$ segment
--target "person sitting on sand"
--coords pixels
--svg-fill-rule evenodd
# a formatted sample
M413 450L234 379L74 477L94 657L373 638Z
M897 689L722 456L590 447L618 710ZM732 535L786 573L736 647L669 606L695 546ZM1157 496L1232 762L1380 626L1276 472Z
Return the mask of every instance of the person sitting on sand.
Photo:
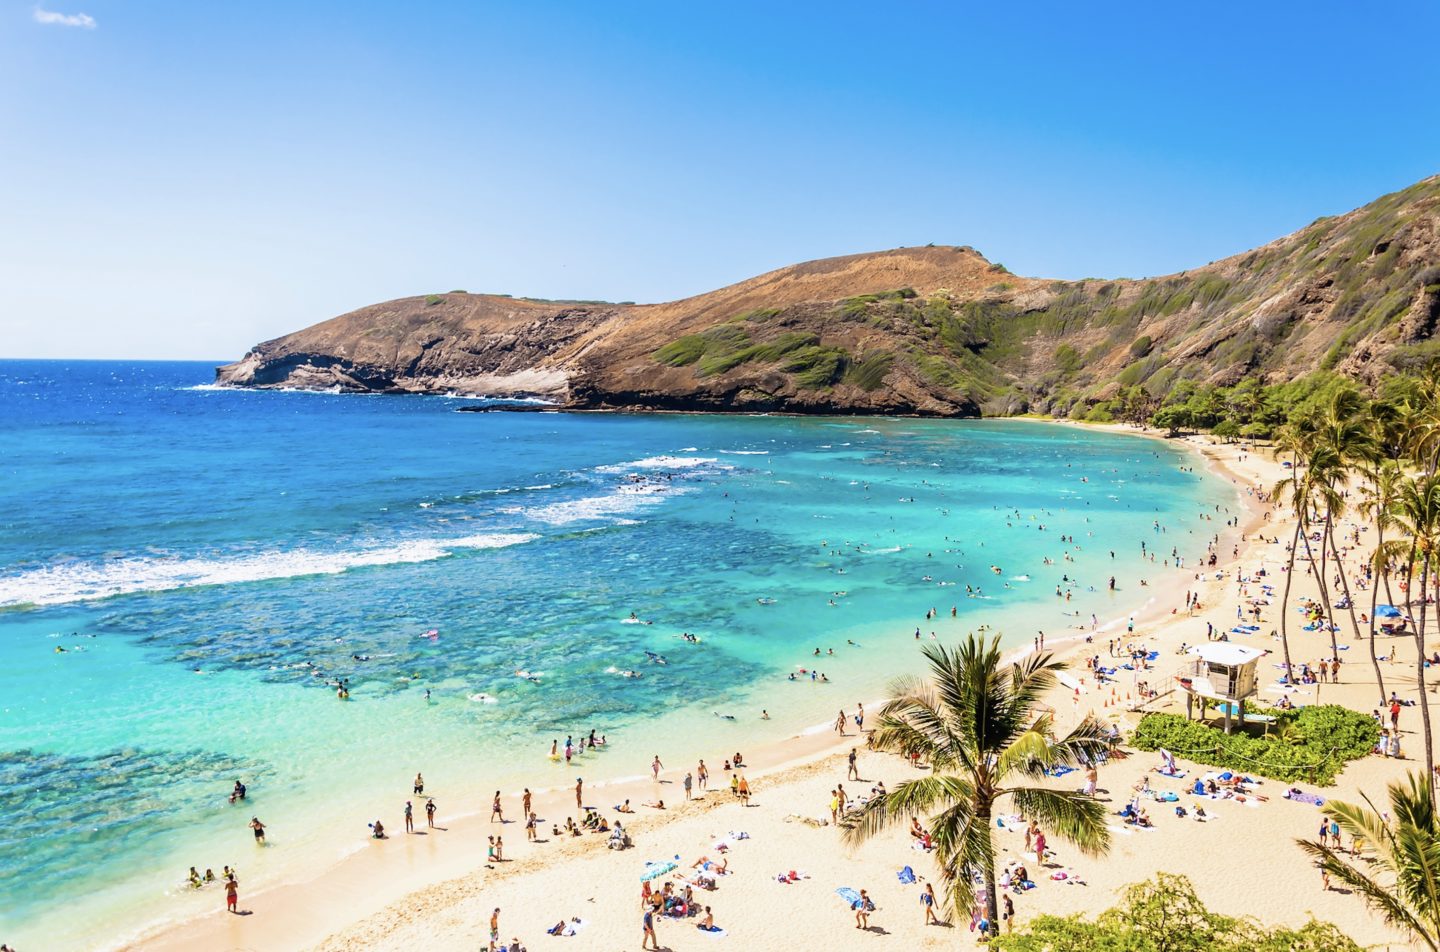
M615 808L616 812L627 813L632 813L634 812L630 805L629 799L626 799L623 804Z
M385 838L384 828L382 823L378 818L374 823L370 824L372 831L372 837L377 840Z

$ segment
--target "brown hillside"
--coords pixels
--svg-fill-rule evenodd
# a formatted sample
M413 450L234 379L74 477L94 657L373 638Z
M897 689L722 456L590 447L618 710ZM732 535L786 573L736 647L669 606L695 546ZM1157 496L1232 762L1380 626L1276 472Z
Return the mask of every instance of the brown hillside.
M1160 395L1182 379L1226 384L1251 375L1273 382L1324 368L1369 378L1430 359L1440 307L1440 177L1433 177L1344 215L1325 219L1265 246L1191 271L1154 279L1066 282L1016 277L969 248L923 247L847 256L794 265L684 300L648 305L542 301L457 293L408 298L367 307L263 344L216 373L218 382L236 385L547 396L571 407L821 411L942 415L1038 409L1073 413L1135 382Z

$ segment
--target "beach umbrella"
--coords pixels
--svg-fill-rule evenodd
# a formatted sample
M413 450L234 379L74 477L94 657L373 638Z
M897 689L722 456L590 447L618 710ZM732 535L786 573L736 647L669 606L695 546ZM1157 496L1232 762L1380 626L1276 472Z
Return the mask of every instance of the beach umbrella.
M1394 618L1402 617L1402 613L1398 609L1391 605L1379 605L1376 609L1375 613L1377 617Z
M678 863L671 860L664 861L653 861L647 862L640 878L642 882L650 881L663 876L674 870L678 867Z

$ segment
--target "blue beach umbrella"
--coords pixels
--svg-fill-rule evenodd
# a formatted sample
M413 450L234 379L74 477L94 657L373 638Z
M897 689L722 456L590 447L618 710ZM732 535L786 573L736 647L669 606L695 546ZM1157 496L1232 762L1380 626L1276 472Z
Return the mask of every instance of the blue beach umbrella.
M664 861L651 861L647 862L640 878L642 882L650 881L665 875L677 868L679 863L671 860Z
M1397 618L1402 617L1402 612L1391 605L1379 605L1376 610L1376 617L1393 618Z

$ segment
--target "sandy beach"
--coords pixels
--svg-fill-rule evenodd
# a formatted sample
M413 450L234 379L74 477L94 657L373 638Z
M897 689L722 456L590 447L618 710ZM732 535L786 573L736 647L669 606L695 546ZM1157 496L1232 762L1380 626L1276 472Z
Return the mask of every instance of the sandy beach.
M684 874L702 857L729 865L712 890L696 889L696 905L709 907L722 934L697 930L698 918L658 923L660 947L681 950L733 943L745 948L955 947L969 920L926 926L919 896L925 880L939 880L931 859L899 828L851 850L828 821L830 792L840 782L851 796L864 796L879 780L892 788L915 770L899 758L868 752L852 721L845 737L824 729L743 750L752 798L747 805L732 796L723 763L734 751L697 751L690 763L666 763L657 784L649 777L646 751L625 750L629 778L585 785L583 802L615 821L614 805L630 799L637 813L623 817L636 847L609 851L604 835L555 836L551 829L578 815L572 788L535 789L538 841L527 843L518 790L504 790L505 823L489 822L490 791L436 790L439 829L426 829L422 798L416 798L416 835L407 835L392 809L385 814L388 840L357 839L356 851L338 864L317 864L315 879L250 892L241 868L239 915L225 915L223 888L206 887L214 911L141 937L125 949L308 949L456 950L486 947L492 910L498 907L501 940L519 939L527 948L640 948L640 878L646 861L673 861ZM1155 809L1153 830L1113 825L1112 849L1105 858L1084 858L1058 840L1043 871L1029 860L1037 888L1015 899L1017 914L1097 912L1113 904L1121 888L1160 871L1184 873L1212 910L1298 926L1312 916L1333 922L1362 944L1395 949L1410 947L1350 894L1323 890L1320 877L1293 840L1314 835L1321 818L1317 807L1281 799L1286 783L1265 781L1265 802L1205 801L1211 822L1199 823ZM1163 691L1180 663L1180 647L1205 641L1207 623L1228 632L1239 600L1236 576L1264 568L1274 580L1282 579L1289 514L1262 504L1258 496L1285 472L1268 456L1203 436L1182 441L1221 478L1234 482L1247 508L1215 517L1216 533L1232 515L1241 524L1217 546L1215 568L1195 569L1208 539L1175 539L1187 568L1156 566L1145 589L1122 578L1121 591L1136 610L1133 635L1114 623L1085 643L1085 631L1048 632L1046 647L1067 658L1080 690L1060 685L1047 698L1063 728L1092 712L1129 730L1138 719L1138 691L1125 686L1097 689L1085 668L1085 655L1105 655L1111 637L1160 652L1151 672L1136 674ZM1367 650L1344 629L1339 636L1348 647L1338 683L1309 687L1294 698L1301 703L1340 703L1368 713L1377 701ZM1182 783L1155 776L1158 756L1138 752L1100 768L1098 795L1117 811L1148 773L1151 787L1182 792ZM1374 795L1416 763L1373 757L1353 762L1324 797L1354 800L1362 790ZM1386 684L1408 700L1417 694L1408 637L1397 642L1401 661L1385 668ZM867 889L878 907L863 939L836 888ZM1291 652L1297 664L1329 655L1328 637L1291 626ZM1260 632L1236 639L1278 653L1278 600L1264 609ZM681 779L702 757L710 770L710 788L686 803ZM1401 720L1408 757L1420 750L1418 712L1408 707ZM997 832L1001 861L1021 854L1021 832ZM504 836L504 862L486 864L487 836ZM1291 603L1316 594L1312 577L1297 573ZM1168 693L1144 709L1184 712L1184 700ZM581 921L574 937L552 940L547 928ZM858 746L859 780L847 780L847 753ZM896 872L909 865L922 882L902 885ZM1185 593L1196 592L1204 609L1186 612ZM860 700L873 712L880 699L848 698L848 715ZM1267 686L1278 675L1265 658L1261 665ZM1078 788L1083 774L1052 781ZM402 779L395 792L397 802L411 795ZM965 634L942 626L944 641ZM1391 639L1383 638L1378 651L1392 655ZM1194 778L1207 770L1181 761ZM769 736L757 716L755 737ZM640 805L664 799L664 811Z

